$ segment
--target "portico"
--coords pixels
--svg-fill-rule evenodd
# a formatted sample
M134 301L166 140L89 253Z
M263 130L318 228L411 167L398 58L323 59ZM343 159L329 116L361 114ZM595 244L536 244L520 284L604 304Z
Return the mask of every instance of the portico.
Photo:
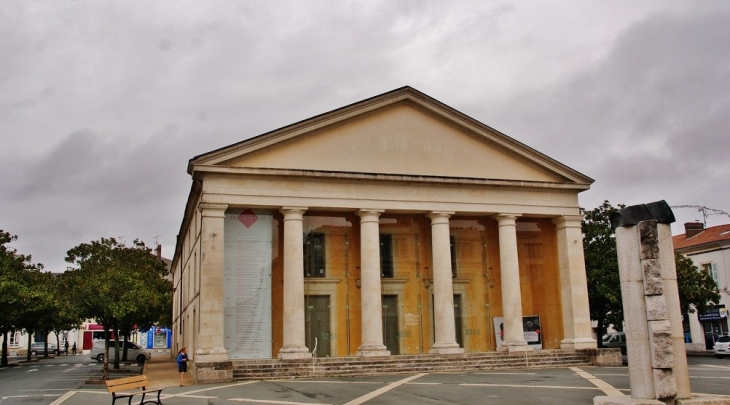
M590 186L591 179L411 88L405 87L191 159L189 170L194 179L173 262L176 287L174 311L176 345L187 345L203 380L226 379L223 363L232 359L259 358L299 359L312 357L377 356L430 353L445 354L499 350L520 351L544 348L596 348L591 335L577 195Z

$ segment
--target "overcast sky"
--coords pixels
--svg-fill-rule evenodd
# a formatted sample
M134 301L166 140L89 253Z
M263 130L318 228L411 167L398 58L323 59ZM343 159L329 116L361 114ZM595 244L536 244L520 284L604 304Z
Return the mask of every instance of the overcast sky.
M0 3L0 228L20 237L12 246L55 273L66 269L65 252L77 244L109 236L162 244L165 257L172 257L191 180L185 169L191 157L405 85L411 86L595 179L592 189L580 195L581 206L592 210L604 200L631 205L665 199L671 205L689 204L730 212L730 1L462 1L146 1L44 1L10 0ZM703 219L696 209L676 208L674 233L683 233L682 222ZM708 226L730 222L727 215L708 216Z

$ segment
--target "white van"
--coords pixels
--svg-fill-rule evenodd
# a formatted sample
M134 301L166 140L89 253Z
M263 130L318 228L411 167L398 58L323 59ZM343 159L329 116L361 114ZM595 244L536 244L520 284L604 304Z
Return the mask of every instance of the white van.
M151 358L151 352L145 349L133 342L127 342L127 359L131 361L136 361L139 363L143 363ZM104 353L105 341L99 340L100 341L95 341L93 347L90 352L90 357L102 363L104 359ZM114 361L115 357L114 342L110 340L109 354L110 358L110 362ZM123 356L124 341L120 341L120 357Z

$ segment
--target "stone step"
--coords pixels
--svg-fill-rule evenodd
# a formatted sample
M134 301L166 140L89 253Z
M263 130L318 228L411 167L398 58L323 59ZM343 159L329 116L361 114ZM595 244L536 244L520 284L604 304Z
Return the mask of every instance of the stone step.
M343 376L356 376L429 372L453 372L524 368L538 368L580 366L589 365L590 361L584 353L570 350L540 350L540 351L517 353L490 352L484 353L470 353L455 355L402 355L369 358L357 357L342 357L283 361L276 359L250 360L237 360L232 362L234 380L246 380Z

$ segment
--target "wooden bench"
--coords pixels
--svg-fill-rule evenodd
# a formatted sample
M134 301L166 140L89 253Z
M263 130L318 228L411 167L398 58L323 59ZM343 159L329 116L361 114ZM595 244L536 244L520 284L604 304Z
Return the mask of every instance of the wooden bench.
M113 398L112 405L113 405L117 399L124 398L128 398L128 404L131 405L132 397L138 394L142 394L140 405L147 403L154 403L161 405L160 394L163 388L147 390L148 380L145 375L139 375L137 376L115 379L106 380L107 391L112 394ZM157 392L157 398L145 401L146 394L152 393ZM141 388L141 391L127 392L119 392L120 391Z

